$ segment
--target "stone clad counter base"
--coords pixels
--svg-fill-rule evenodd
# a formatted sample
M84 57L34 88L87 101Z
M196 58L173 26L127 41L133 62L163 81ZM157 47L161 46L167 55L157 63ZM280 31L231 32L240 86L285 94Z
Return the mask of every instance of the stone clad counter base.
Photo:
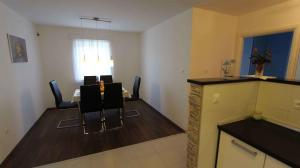
M187 168L197 168L198 159L199 143L200 126L201 116L200 111L201 113L202 101L202 95L203 87L199 85L191 84L191 89L189 97L189 113L190 111L189 117L187 135L188 135L187 156Z

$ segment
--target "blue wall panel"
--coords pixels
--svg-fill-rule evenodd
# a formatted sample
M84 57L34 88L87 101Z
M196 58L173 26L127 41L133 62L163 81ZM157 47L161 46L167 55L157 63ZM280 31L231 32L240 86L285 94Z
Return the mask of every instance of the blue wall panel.
M272 52L272 62L265 65L264 71L264 75L269 76L275 76L279 78L284 78L286 74L289 59L291 44L292 42L293 32L288 32L286 33L282 33L271 35L261 36L257 37L253 37L253 41L251 49L256 48L262 53L263 52L267 49L270 48ZM249 38L245 38L244 52L241 71L241 74L244 75L246 71L247 65L244 65L246 64L248 58L249 65L250 63L249 68L248 74L254 74L255 72L255 65L251 64L249 58L251 56L251 52L249 56L249 44L247 44L249 40Z

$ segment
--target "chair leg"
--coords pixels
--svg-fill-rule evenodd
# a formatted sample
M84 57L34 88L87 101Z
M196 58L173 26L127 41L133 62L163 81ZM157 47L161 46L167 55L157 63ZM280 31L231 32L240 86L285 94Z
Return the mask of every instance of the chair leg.
M65 122L70 121L81 120L78 118L72 118L74 119L70 119L60 120L59 124L57 125L57 129L69 128L74 127L78 127L81 125L79 124L74 124L65 126L61 126L62 123Z
M101 122L102 132L105 132L106 130L106 122L105 124L106 118L105 117L104 110L102 110L101 112L100 110L101 116Z
M58 129L69 128L74 127L78 127L81 125L79 124L75 124L63 126L60 125L64 122L71 121L80 120L80 118L72 118L68 119L60 120L56 128ZM61 110L69 110L67 109L58 109ZM78 109L76 108L71 108L74 109Z
M105 122L105 118L102 116L104 116L102 111L100 111L100 123L101 127L99 131L91 132L94 134L102 133L105 132L106 128ZM82 113L82 118L81 116L82 120L82 124L83 130L84 135L87 135L91 133L87 132L86 127L86 118L85 113Z
M125 113L124 116L125 114L125 118L129 118L138 117L140 116L140 114L137 109L135 109L133 110L123 112ZM137 98L133 99L129 100L129 101L134 102L138 101L139 99L140 98ZM127 112L130 113L128 112L132 112L135 114L130 115L126 115Z
M121 115L120 113L121 126L123 127L124 123L124 117L125 119L124 112L124 108L121 108L120 111Z
M86 122L85 124L85 114L83 112L81 115L81 120L82 126L85 126Z
M86 124L85 117L86 119L85 113L82 113L82 121L83 133L84 135L88 135L89 134L86 130Z
M89 134L86 130L85 126L83 126L83 133L84 135L88 135Z
M122 126L124 125L123 122L123 110L122 109L118 109L120 110L120 126L119 126L113 128L107 129L105 124L105 132L108 132L118 130L124 127Z
M140 113L136 110L130 110L132 111L127 111L124 113L129 112L134 112L135 114L130 115L126 115L126 119L127 118L139 117L140 115Z
M100 131L97 131L101 133L105 131L105 127L104 122L105 119L104 118L103 111L100 111L100 124L101 128Z

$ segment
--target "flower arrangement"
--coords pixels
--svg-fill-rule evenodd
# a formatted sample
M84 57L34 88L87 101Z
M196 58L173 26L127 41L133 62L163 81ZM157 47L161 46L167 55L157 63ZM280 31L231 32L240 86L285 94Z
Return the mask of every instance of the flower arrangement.
M260 53L257 48L254 48L252 54L250 58L252 64L259 64L261 65L266 63L270 63L272 58L272 53L270 48L269 50L269 48L264 51L264 53Z
M267 49L262 53L259 52L257 48L254 48L252 54L250 58L251 62L251 63L256 65L256 69L255 74L258 78L259 77L263 76L264 66L265 63L270 63L272 59L272 54L271 49Z

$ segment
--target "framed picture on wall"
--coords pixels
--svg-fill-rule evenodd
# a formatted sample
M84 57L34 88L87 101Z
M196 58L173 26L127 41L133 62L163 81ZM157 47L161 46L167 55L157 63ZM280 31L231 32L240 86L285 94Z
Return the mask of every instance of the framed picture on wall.
M26 47L26 43L25 39L15 36L8 34L7 35L8 41L12 63L17 63L28 62L27 52Z

